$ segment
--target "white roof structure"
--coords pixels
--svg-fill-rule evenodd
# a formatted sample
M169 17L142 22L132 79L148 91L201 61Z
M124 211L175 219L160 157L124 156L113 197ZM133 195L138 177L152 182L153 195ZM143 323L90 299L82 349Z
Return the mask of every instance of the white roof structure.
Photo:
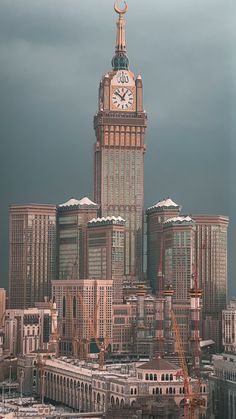
M166 220L163 224L171 224L176 223L178 224L188 222L193 222L192 218L189 216L180 216L178 217L174 217Z
M92 201L87 197L83 197L83 198L79 200L75 199L73 197L66 202L62 204L59 204L59 207L77 206L97 206L97 204Z
M168 198L157 202L154 206L149 207L147 210L149 210L157 208L165 208L172 207L179 208L179 205L174 202L171 198Z
M88 222L88 224L101 223L125 223L125 221L122 217L118 216L119 217L111 216L107 216L109 217L95 218L94 218Z

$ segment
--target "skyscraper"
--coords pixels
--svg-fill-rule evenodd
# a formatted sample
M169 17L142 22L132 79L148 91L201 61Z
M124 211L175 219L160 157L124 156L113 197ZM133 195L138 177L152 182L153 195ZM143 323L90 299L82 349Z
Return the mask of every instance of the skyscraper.
M72 198L68 201L62 204L58 205L57 210L57 264L58 266L57 279L82 279L87 278L87 250L86 246L87 230L87 224L89 220L97 217L99 206L88 198L86 197L79 200Z
M150 207L146 210L147 224L147 277L150 284L153 292L160 295L162 290L160 289L161 285L159 283L158 278L159 268L161 271L165 267L159 266L163 257L164 248L163 245L163 225L166 220L179 216L180 210L180 206L175 203L172 199L168 198L163 200L159 201L154 205Z
M96 135L94 169L94 199L101 207L101 217L120 216L126 221L125 250L125 274L141 277L143 269L143 226L144 222L143 209L144 204L143 177L143 163L145 150L144 137L147 120L147 115L143 108L142 90L143 90L141 75L136 76L129 70L129 60L126 52L124 15L127 10L127 3L122 11L115 3L115 10L118 14L116 45L115 54L112 60L112 69L103 76L99 88L99 102L98 111L94 119L94 126Z
M189 291L192 286L192 268L194 261L195 253L195 249L194 245L195 241L195 226L193 220L188 216L179 216L165 221L163 227L164 255L164 263L165 285L172 285L174 293L172 299L173 303L173 307L180 331L183 344L187 352L189 349L190 327L190 300Z
M203 300L202 312L203 320L203 339L214 339L217 349L220 350L221 344L221 312L226 308L227 292L227 232L229 221L229 217L218 215L193 215L192 217L196 225L196 267L199 285L203 292L202 296Z
M125 222L121 217L117 217L112 217L92 219L92 220L88 222L87 241L88 251L88 278L113 280L113 302L118 303L123 301L123 291L124 269L124 257L125 251L124 246Z
M56 260L56 209L55 205L35 204L19 205L15 204L10 206L9 245L9 304L10 308L24 308L33 307L35 302L44 300L44 297L49 297L51 292L51 280L55 278Z

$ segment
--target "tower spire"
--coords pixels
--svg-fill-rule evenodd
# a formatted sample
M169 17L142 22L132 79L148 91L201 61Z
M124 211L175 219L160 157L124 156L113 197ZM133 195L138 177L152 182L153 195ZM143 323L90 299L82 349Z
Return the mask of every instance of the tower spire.
M124 16L128 9L128 5L125 0L125 3L124 1L125 6L123 9L119 8L116 1L114 5L114 9L115 11L119 16L117 23L117 29L116 42L115 55L112 60L112 66L114 70L127 69L128 69L129 64L129 60L126 54L125 33L125 21Z

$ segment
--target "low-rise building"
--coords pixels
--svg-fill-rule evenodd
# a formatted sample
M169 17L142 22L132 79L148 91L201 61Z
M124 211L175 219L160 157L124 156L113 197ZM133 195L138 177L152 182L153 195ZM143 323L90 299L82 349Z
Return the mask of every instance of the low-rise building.
M5 315L5 321L4 336L5 334L4 347L5 351L15 356L22 354L27 354L36 350L48 348L53 325L52 314L57 318L57 312L50 307L52 303L47 303L48 308L40 309L35 307L26 309L7 309Z
M213 355L213 373L209 377L209 389L210 411L211 415L210 418L217 419L232 419L236 417L236 355L223 353L222 355Z
M224 347L224 351L227 353L232 353L236 354L236 302L236 298L233 298L226 309L222 311L222 342Z
M173 399L182 411L184 404L184 384L181 374L181 368L171 363L164 359L156 358L148 362L143 362L106 365L105 369L99 370L97 365L93 363L86 363L67 358L53 358L55 359L43 358L39 363L39 357L35 353L35 358L31 360L31 376L34 377L34 383L37 392L47 398L66 405L80 411L106 411L111 407L123 408L125 406L132 406L136 401L147 398L154 400L159 397L164 398L169 397ZM205 418L205 414L207 402L207 386L202 384L201 387L201 395L203 402L201 409L202 418ZM28 369L27 356L20 360L19 368L24 372L24 363Z

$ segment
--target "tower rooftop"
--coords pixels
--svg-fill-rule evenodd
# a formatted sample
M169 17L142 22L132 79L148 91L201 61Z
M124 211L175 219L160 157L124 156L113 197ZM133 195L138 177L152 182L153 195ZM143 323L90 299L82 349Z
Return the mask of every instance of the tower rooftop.
M83 197L82 199L78 200L72 197L71 199L70 199L66 202L58 205L59 208L76 207L98 207L98 204L97 204L92 201L87 197Z
M166 199L159 201L154 205L146 209L147 214L149 212L161 210L161 211L164 209L176 209L176 210L180 209L180 206L174 202L171 198L166 198Z
M162 358L159 358L159 357L145 363L138 367L138 369L148 370L167 371L175 370L179 370L180 368L174 364Z
M189 216L178 216L180 217L175 217L168 219L163 223L164 225L177 224L183 224L190 223L190 224L194 223L193 219Z
M95 218L94 218L88 222L88 226L108 225L113 224L119 224L123 225L125 224L125 220L122 217L118 216L119 217L111 216L107 216L109 217Z

